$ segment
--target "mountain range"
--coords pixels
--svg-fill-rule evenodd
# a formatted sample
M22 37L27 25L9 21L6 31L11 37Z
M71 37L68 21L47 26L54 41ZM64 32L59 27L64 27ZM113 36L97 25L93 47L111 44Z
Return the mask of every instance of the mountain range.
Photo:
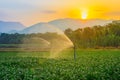
M26 27L24 25L19 22L10 22L0 21L0 33L13 33L24 29Z
M60 33L66 29L70 28L70 29L74 30L79 28L90 27L97 25L104 25L112 22L112 20L108 20L96 19L92 19L86 20L74 19L67 18L63 19L59 19L44 23L40 23L42 22L33 25L29 27L24 28L26 27L24 26L20 23L16 22L1 22L0 20L0 32L14 32L13 30L18 30L16 31L15 32L20 33L24 33L28 34L33 33L38 33L53 32L58 32Z
M108 20L96 19L90 19L86 20L74 19L67 18L65 19L60 19L48 22L48 23L53 25L61 29L62 30L64 30L70 28L73 30L80 28L89 27L91 27L97 25L104 25L112 22L112 20Z

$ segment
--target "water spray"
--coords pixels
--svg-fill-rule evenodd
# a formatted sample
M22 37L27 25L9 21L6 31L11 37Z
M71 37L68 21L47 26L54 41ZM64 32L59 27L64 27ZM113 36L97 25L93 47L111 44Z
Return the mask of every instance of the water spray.
M31 27L35 27L35 30L33 30L29 32L29 29L27 33L30 33L28 34L33 36L31 37L24 36L26 37L22 39L22 45L21 43L20 48L26 51L47 51L51 54L50 55L49 57L51 58L55 58L59 57L60 53L64 50L66 49L74 46L72 41L65 35L63 31L56 27L52 25L46 23L44 24L37 24ZM76 55L75 46L74 49L74 59L76 59ZM34 36L31 34L35 33ZM36 31L37 29L37 33Z

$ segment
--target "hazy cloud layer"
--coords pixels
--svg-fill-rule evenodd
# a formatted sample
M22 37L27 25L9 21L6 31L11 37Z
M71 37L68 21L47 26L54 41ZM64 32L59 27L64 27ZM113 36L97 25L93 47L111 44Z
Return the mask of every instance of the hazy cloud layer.
M40 13L47 14L53 14L57 13L57 11L51 10L42 10L44 11L40 11Z
M111 12L107 13L107 15L118 16L120 16L120 11L116 12Z
M3 11L0 10L0 20L2 20L7 19L12 17L7 13Z

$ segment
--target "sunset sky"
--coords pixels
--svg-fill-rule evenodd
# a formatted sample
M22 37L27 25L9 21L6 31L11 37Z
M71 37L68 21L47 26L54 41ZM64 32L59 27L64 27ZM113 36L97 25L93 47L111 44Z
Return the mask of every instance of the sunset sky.
M67 18L84 19L91 19L95 18L106 19L120 19L120 0L0 0L0 20L5 21L15 21L20 22L27 26L34 24L38 22L45 22L56 19L63 18Z

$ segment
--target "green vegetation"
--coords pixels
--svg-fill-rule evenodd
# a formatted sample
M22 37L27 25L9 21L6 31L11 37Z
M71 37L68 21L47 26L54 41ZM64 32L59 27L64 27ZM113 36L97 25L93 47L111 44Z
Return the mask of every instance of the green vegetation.
M104 48L108 47L113 48L119 48L120 46L120 22L114 21L112 23L102 26L96 25L98 26L88 27L87 27L75 30L75 31L70 30L72 29L67 29L65 32L65 33L72 41L76 46L78 48L102 48L100 47Z
M120 50L115 49L113 50L106 50L98 49L100 50L90 49L87 49L83 50L77 50L77 57L76 61L74 61L73 56L73 51L69 52L65 51L60 54L59 57L59 58L54 59L48 58L46 58L42 55L46 54L46 57L50 55L49 54L48 52L0 52L0 80L119 80L120 78Z

